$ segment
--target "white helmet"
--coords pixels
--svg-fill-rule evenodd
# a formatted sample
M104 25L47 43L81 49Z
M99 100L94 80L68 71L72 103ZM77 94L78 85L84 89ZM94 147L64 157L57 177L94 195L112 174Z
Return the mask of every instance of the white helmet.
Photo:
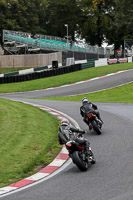
M65 125L66 126L70 125L70 123L68 119L64 118L61 120L61 125Z
M82 103L87 103L88 101L88 100L85 96L82 100Z

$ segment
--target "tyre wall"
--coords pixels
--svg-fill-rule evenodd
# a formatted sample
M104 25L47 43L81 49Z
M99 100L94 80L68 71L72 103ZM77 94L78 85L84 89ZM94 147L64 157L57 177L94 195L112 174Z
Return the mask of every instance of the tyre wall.
M78 64L74 65L68 66L56 68L55 69L51 68L53 69L48 69L44 71L40 72L36 72L28 74L18 75L14 76L0 77L0 84L9 83L20 82L33 80L37 79L50 77L59 75L68 73L76 71L81 70L81 64Z

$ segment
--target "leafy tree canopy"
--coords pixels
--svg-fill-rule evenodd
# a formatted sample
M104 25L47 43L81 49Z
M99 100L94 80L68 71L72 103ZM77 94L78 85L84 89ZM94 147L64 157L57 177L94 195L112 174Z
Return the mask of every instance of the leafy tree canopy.
M0 0L0 31L4 30L2 29L30 32L34 34L37 33L51 35L60 37L64 37L66 34L66 29L65 24L68 24L69 30L69 36L71 36L74 41L75 31L83 38L85 38L88 43L92 45L97 45L101 46L104 39L110 44L115 44L115 48L119 48L123 43L124 39L133 39L133 5L132 0L31 0Z

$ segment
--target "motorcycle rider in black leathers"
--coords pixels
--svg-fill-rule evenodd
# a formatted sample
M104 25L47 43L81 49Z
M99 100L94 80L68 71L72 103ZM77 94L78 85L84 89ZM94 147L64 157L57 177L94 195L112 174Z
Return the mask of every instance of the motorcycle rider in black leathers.
M83 130L81 130L76 128L69 124L71 123L65 118L63 119L62 119L60 128L59 129L58 134L58 138L59 144L63 145L64 144L65 144L70 140L68 139L72 139L76 142L80 143L82 146L83 144L88 154L90 159L92 160L92 164L96 164L94 163L96 162L93 154L91 150L90 143L86 140L88 139L78 138L80 137L80 134L78 134L79 137L77 137L76 133L86 134L85 133L87 132Z
M92 128L91 124L88 124L88 121L86 121L86 116L90 111L97 116L98 120L101 120L99 121L101 124L102 127L103 122L100 116L100 114L98 110L97 105L96 105L91 102L90 103L86 97L85 96L82 100L82 106L80 108L80 113L83 118L83 121L88 125L89 125L89 129L91 130Z

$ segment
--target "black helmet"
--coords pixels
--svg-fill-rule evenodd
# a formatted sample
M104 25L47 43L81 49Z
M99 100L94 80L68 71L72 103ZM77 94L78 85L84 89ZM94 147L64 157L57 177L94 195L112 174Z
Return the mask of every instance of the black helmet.
M82 103L87 103L88 101L88 100L85 96L82 100Z
M70 123L68 119L64 118L61 120L61 125L65 125L66 126L70 125Z

